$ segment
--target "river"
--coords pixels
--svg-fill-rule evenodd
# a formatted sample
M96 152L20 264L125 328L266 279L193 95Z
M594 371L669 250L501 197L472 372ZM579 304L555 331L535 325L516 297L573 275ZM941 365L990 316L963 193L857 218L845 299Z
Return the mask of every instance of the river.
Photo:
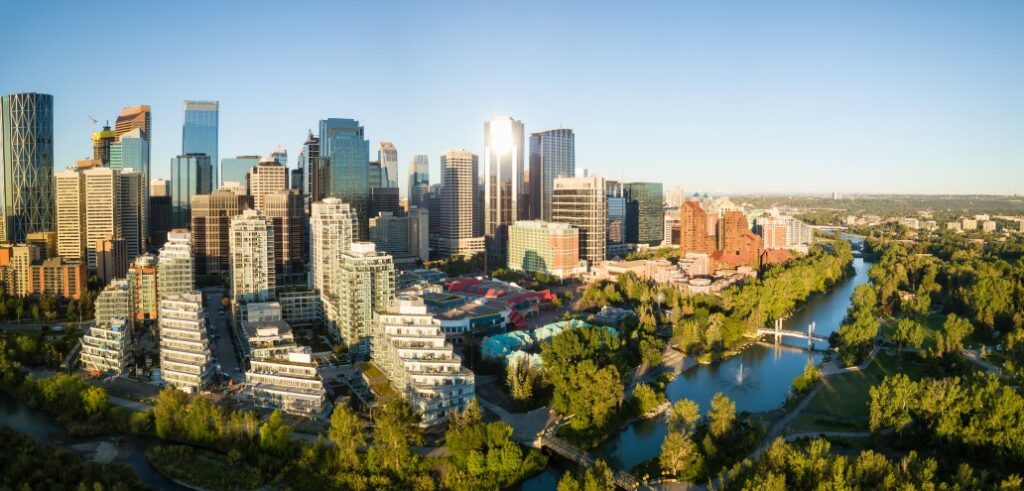
M763 343L750 346L738 355L721 362L709 365L699 365L684 372L666 387L666 396L672 401L687 398L699 403L702 413L706 411L715 393L722 392L736 403L737 411L760 412L779 408L786 398L793 378L799 374L808 362L819 363L822 352L806 350L807 340L784 338L780 346L773 346ZM868 281L867 271L871 263L856 257L853 264L855 274L826 293L812 298L805 306L784 322L785 329L806 331L808 323L816 322L815 334L825 337L838 329L846 313L854 288ZM640 463L657 457L668 429L663 418L634 422L596 449L594 453L607 461L615 468L630 469ZM516 488L524 490L554 490L560 476L568 467L557 464L522 483ZM816 348L827 349L827 343L816 343Z
M62 425L45 412L31 408L4 392L0 392L0 425L4 425L31 436L39 442L73 451L87 458L89 453L80 449L101 444L112 444L116 447L117 455L112 462L130 466L141 481L150 488L164 490L189 490L160 475L150 464L144 454L145 450L162 442L157 439L128 434L118 435L110 435L94 438L81 438L70 435Z

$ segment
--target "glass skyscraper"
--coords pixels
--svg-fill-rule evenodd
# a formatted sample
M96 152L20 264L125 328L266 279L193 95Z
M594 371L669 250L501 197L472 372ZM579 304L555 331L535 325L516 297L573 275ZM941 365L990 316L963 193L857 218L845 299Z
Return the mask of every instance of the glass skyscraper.
M144 132L140 129L134 129L119 136L117 142L111 145L111 156L110 167L115 170L132 169L144 175L145 181L148 187L150 176L150 148L149 141L144 136Z
M623 189L626 205L626 242L633 244L647 244L653 246L659 245L663 240L664 213L662 183L655 183L634 182L624 184Z
M182 139L182 155L203 153L207 155L211 166L215 166L219 163L218 154L219 103L215 101L184 101L184 117ZM215 180L211 184L214 189L219 186ZM214 180L219 173L213 172Z
M430 186L429 181L429 161L427 155L414 155L409 168L408 197L408 202L410 206L426 206L426 198L429 193Z
M221 186L228 182L235 182L240 183L243 189L246 188L247 174L251 168L259 163L261 157L254 155L247 156L238 156L234 158L226 158L222 159L220 169L221 177L219 183Z
M0 241L13 242L24 242L29 233L54 231L53 114L53 95L33 93L16 93L0 97L0 151L2 155L2 166L0 172Z
M191 220L191 200L193 196L212 193L212 167L210 163L210 157L205 154L195 154L181 155L171 159L171 189L172 193L171 206L171 228L189 228Z
M390 142L380 142L378 152L378 161L380 164L382 175L382 186L393 188L398 188L398 173L397 150L394 144Z
M529 218L551 221L551 212L552 194L554 179L560 177L575 177L575 141L573 129L556 129L530 134L529 176Z
M329 181L325 195L336 197L349 204L357 211L360 226L359 238L366 238L368 221L367 210L369 195L369 143L364 136L364 128L354 119L329 118L320 121L319 130L320 141L319 152L321 158L326 159Z
M487 255L497 264L506 264L507 226L525 216L525 190L523 186L524 136L523 123L509 116L500 116L484 123L485 146L484 161L484 230L487 240Z

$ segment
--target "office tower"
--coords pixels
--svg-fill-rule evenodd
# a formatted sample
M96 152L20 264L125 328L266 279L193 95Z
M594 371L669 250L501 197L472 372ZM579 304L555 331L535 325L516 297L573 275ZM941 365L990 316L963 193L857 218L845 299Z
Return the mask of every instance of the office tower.
M667 209L664 211L663 224L663 237L661 245L679 245L679 239L680 213L678 209Z
M269 154L269 158L273 161L283 166L287 167L288 163L288 154L286 149L281 145L279 144L272 148Z
M209 194L194 196L191 203L192 209L191 230L194 247L197 274L208 275L226 275L230 270L229 264L230 252L230 224L232 219L252 207L252 197L245 195L240 195L226 189L219 189Z
M310 203L322 200L328 196L330 178L328 160L321 158L320 147L320 138L310 131L299 155L299 164L305 173L305 192L308 196Z
M216 180L219 173L214 170L218 163L218 147L219 103L215 101L184 101L184 117L182 137L182 154L207 154L211 179L206 193L219 186ZM176 178L172 176L172 181L179 182Z
M591 267L605 260L608 220L605 178L598 176L588 177L575 177L555 178L552 193L552 221L571 225L579 229L579 259L587 261Z
M320 157L327 160L329 180L326 195L338 198L347 203L355 209L359 217L359 230L358 237L366 237L368 217L367 210L370 184L369 179L369 143L364 136L364 129L356 120L348 119L331 118L320 121Z
M474 212L481 204L475 200L478 177L478 159L476 155L466 150L452 150L442 154L441 159L442 184L440 205L440 241L438 249L442 256L454 256L471 257L484 251L484 238L474 234Z
M150 251L157 251L162 247L167 238L167 233L171 228L171 201L170 182L162 179L153 179L150 185L148 211L149 227L148 234Z
M484 138L485 142L484 159L484 231L487 242L487 256L497 264L506 263L507 235L507 227L524 215L521 207L525 206L523 182L523 123L508 116L500 116L484 123Z
M370 189L370 193L368 211L370 217L376 216L382 212L388 212L398 216L404 213L400 203L399 190L397 187L375 187Z
M551 207L554 179L561 177L575 177L575 139L573 129L555 129L531 134L530 139L529 169L530 179L530 218L547 221L551 221Z
M700 253L709 254L714 251L713 238L707 234L707 214L703 209L698 200L691 199L685 202L680 209L679 218L679 240L681 253L684 257L688 253Z
M564 223L523 220L509 227L509 251L508 270L547 274L562 278L570 276L577 272L580 264L579 257L580 236L579 229Z
M273 246L275 262L276 281L278 286L287 285L306 285L305 265L308 261L307 253L308 249L305 245L303 238L303 198L299 191L289 189L265 196L262 212L271 223L273 228Z
M283 165L271 159L264 159L250 169L247 175L247 184L248 194L253 197L254 207L259 210L264 210L263 203L265 196L283 191L287 189L287 168Z
M150 170L150 145L141 129L134 129L117 137L117 141L111 146L112 155L110 167L116 170L132 169L144 175L147 183L149 182ZM117 157L112 156L116 153Z
M430 187L431 189L427 196L426 206L429 212L429 232L431 236L440 236L441 230L441 214L442 192L442 184L435 184ZM481 208L480 203L474 208ZM443 171L442 178L443 180Z
M373 333L374 314L388 307L395 298L396 276L392 256L376 251L374 244L366 242L353 242L338 260L338 282L336 290L338 321L336 326L332 326L349 347L350 353L358 359L365 359L370 353L370 338Z
M85 192L84 186L85 180L78 169L69 169L55 174L56 208L56 222L58 238L57 252L63 258L69 261L85 261L86 228L84 200Z
M131 357L130 349L131 343L130 328L127 327L124 319L117 319L105 322L97 321L81 339L81 348L80 357L84 370L92 372L123 374L128 370Z
M386 187L386 181L384 177L384 171L382 171L380 162L375 160L368 161L368 182L371 189L375 187Z
M130 330L134 325L135 316L132 287L131 283L124 279L118 279L109 284L97 295L95 303L95 319L97 323L109 323L117 319L124 320Z
M53 112L53 96L44 94L32 93L18 93L0 96L0 157L2 161L0 175L4 192L0 194L0 242L23 243L28 233L51 231L54 225Z
M304 170L301 168L296 168L288 170L289 178L289 189L294 189L298 191L302 194L304 193L304 182L303 178Z
M101 130L93 133L92 137L93 159L101 161L101 165L109 166L111 162L111 146L115 141L115 132L108 126L104 126Z
M172 218L171 223L172 228L187 228L190 222L192 197L198 195L209 194L213 191L212 180L212 171L210 157L204 154L189 154L175 157L171 161Z
M623 196L622 185L620 182L608 180L606 184L607 218L607 225L606 258L623 257L628 253L625 240L626 212L626 204Z
M425 262L429 260L429 225L430 219L428 209L424 207L410 206L407 215L409 222L409 247L410 253L422 261Z
M409 166L409 175L407 199L410 206L427 206L425 201L430 188L429 177L429 160L427 155L414 155Z
M378 150L378 159L382 172L382 183L383 187L398 188L398 163L397 150L394 144L390 142L380 142Z
M634 182L624 184L623 188L626 201L626 242L632 244L647 244L653 246L660 244L663 239L663 209L662 185L658 183L650 183Z
M105 167L93 167L80 172L84 179L84 190L83 205L85 212L85 230L86 263L89 269L95 270L97 266L97 244L104 239L120 237L119 223L119 212L120 178L118 172Z
M272 224L260 211L250 209L231 219L230 228L230 270L232 298L235 302L262 302L272 300L276 286L274 247L274 230Z
M133 293L133 306L136 321L143 321L157 318L159 302L158 291L157 260L155 256L146 253L136 258L129 268L127 278Z
M166 243L159 252L157 267L157 283L159 299L162 300L171 296L185 294L191 292L195 289L195 274L191 233L185 229L173 229L168 232Z
M665 205L670 208L680 208L686 200L685 192L682 186L675 185L665 192Z
M109 282L116 278L123 278L127 275L129 259L126 244L123 239L108 236L96 241L94 249L95 253L95 269L97 277L104 283Z
M147 142L152 140L151 125L151 107L148 105L138 105L123 108L116 120L115 125L115 135L118 139L123 135L137 129L141 130L143 139L144 137Z
M324 412L326 401L325 389L317 371L318 364L313 361L310 347L296 345L291 327L284 320L259 320L245 324L250 356L250 368L246 374L246 389L256 407L279 410L291 414L306 416L316 416Z
M370 218L369 229L370 242L374 243L377 250L388 254L397 259L412 256L409 233L410 229L408 216L397 216L390 212L381 212L376 216Z
M159 319L161 377L170 386L188 393L197 393L209 383L213 373L213 362L204 320L201 294L197 292L164 296L160 302Z
M40 232L28 234L25 244L38 248L42 257L56 257L57 255L58 234L54 231L49 232Z
M122 170L119 174L119 193L118 226L121 238L125 240L126 253L129 260L133 259L146 251L147 225L149 221L148 213L147 182L143 174L132 168Z
M244 189L246 186L248 174L252 168L260 163L260 157L253 155L244 155L233 158L225 158L221 160L220 179L220 187L232 182L239 183Z
M453 352L451 344L447 343L439 321L429 314L422 299L414 297L401 297L380 314L373 332L373 363L384 373L391 385L422 418L420 424L424 426L432 426L443 423L448 416L463 411L474 398L475 379L473 372L462 366L461 358Z

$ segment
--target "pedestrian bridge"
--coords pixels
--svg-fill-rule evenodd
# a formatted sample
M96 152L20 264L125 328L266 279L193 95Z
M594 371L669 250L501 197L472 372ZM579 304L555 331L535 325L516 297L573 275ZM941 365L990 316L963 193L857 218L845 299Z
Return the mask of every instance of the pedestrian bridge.
M828 342L827 338L814 334L815 322L809 324L806 332L793 330L783 329L782 324L782 319L777 319L773 328L762 328L757 330L758 337L765 336L774 336L776 342L780 341L782 337L787 337L807 340L810 347L815 342Z
M583 467L590 467L594 465L595 459L586 452L567 442L559 438L552 435L541 435L539 438L540 447L547 448L553 452ZM633 476L629 473L621 470L613 470L613 478L617 486L623 489L630 490L641 489L640 482Z

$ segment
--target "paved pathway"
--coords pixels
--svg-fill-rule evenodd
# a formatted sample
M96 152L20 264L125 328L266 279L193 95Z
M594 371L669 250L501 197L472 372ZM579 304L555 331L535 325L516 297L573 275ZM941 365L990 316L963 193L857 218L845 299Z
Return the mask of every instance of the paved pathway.
M993 373L998 376L1001 376L1002 370L995 365L981 358L977 350L967 349L961 349L962 355L969 361L989 372Z
M543 407L524 413L512 413L497 405L492 403L481 397L477 397L480 406L498 415L501 420L513 428L512 439L523 445L534 446L538 435L549 426L555 423L559 417L554 411L547 407Z

